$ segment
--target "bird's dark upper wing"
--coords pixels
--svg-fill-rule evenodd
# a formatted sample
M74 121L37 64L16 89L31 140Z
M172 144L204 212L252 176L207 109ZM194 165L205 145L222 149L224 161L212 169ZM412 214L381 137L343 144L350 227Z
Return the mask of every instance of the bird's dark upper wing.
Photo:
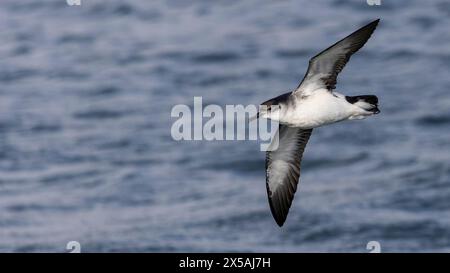
M362 47L367 41L378 25L379 19L374 21L363 27L331 46L312 58L309 62L309 67L301 83L293 93L308 93L320 88L327 88L329 91L335 88L337 76L342 70L352 55Z
M274 218L278 225L282 226L285 221L297 188L300 174L300 166L303 153L312 131L312 129L305 130L280 124L279 126L278 139L273 140L278 142L278 149L266 152L266 183L269 202L271 211Z

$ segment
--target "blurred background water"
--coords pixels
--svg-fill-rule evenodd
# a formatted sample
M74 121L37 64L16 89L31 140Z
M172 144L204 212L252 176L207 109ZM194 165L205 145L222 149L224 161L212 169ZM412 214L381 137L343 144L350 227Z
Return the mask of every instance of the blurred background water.
M450 247L450 21L450 2L446 0L426 1L382 1L382 6L368 6L364 0L275 1L185 0L144 1L132 0L81 0L82 6L68 6L65 0L2 0L0 6L0 252L64 252L67 241L80 241L83 252L105 251L146 252L161 251L366 252L367 241L380 241L382 252L450 252ZM264 156L256 141L176 142L170 136L172 106L180 103L192 105L194 96L202 96L205 104L257 104L297 86L305 71L310 57L375 18L381 18L380 26L364 48L354 56L339 78L337 89L349 95L376 94L380 99L381 114L362 121L345 122L315 130L304 156L300 186L285 226L280 230L272 218L266 198Z

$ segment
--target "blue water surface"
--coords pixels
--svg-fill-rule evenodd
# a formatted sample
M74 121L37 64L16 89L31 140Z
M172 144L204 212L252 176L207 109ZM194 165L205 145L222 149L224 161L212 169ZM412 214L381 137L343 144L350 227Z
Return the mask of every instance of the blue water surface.
M305 1L231 0L176 0L154 1L122 0L81 0L81 6L68 6L65 0L2 0L0 4L0 252L65 252L67 241L79 241L83 252L241 252L366 252L367 241L380 241L382 252L450 252L450 4L447 0L425 1L381 1L381 6L370 6L363 0ZM375 18L382 18L379 27L364 48L354 56L339 78L337 90L348 95L373 94L379 96L381 113L362 121L343 122L315 130L304 155L301 182L285 226L278 228L270 214L265 187L264 155L256 141L175 142L170 135L172 107L177 104L192 105L194 96L202 96L205 104L257 104L296 87L306 70L309 58Z

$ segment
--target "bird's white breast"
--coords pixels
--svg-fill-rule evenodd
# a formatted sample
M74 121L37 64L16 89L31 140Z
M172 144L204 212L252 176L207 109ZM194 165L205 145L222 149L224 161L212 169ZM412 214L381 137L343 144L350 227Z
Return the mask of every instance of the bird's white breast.
M349 118L354 107L346 101L345 96L338 93L333 93L325 89L321 89L310 93L310 95L303 98L298 98L294 104L288 107L280 117L280 122L294 127L298 127L306 129L309 129L336 122Z

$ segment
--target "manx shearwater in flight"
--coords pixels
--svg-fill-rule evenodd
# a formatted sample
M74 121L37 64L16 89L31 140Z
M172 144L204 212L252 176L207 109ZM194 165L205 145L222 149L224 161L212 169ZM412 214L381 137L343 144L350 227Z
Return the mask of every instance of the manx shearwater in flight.
M361 28L318 54L310 59L308 69L302 81L294 91L278 96L263 103L256 118L276 119L279 123L277 144L279 148L266 152L266 182L269 204L273 216L279 227L284 224L293 200L299 182L301 161L304 150L314 128L344 120L361 119L379 113L378 104L378 98L374 95L346 96L334 91L338 75L354 53L360 49L367 41L379 23L378 19Z

